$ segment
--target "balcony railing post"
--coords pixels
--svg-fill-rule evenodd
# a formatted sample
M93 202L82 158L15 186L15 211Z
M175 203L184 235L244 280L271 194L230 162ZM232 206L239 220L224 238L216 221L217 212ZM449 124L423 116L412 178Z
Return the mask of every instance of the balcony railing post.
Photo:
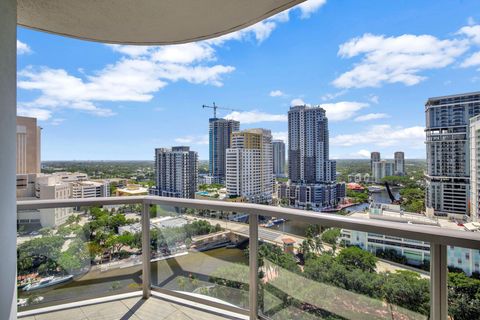
M430 257L431 255L430 264L431 288L431 302L430 319L435 320L447 320L448 316L448 286L447 279L448 275L447 256L447 246L445 245L436 244L432 243L430 247Z
M250 214L249 219L249 302L250 320L258 319L258 214Z
M141 221L142 227L142 278L143 298L146 299L150 297L151 293L151 266L150 262L151 258L150 241L150 205L143 203L143 209Z

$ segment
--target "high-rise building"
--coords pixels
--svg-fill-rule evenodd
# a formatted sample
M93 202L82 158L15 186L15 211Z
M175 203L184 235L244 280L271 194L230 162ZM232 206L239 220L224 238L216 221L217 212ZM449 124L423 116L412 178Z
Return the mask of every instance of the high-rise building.
M405 161L404 152L398 151L394 153L394 174L397 175L403 176L405 173Z
M240 122L234 120L230 120L217 118L209 118L209 173L211 181L218 183L224 183L226 171L225 165L226 163L226 149L230 147L232 132L240 130Z
M470 216L472 220L476 222L480 221L480 154L479 156L480 148L480 115L470 118L470 142L469 140L470 151Z
M273 151L273 172L276 177L285 177L285 145L284 141L280 140L274 140L272 141Z
M288 163L290 186L289 184L290 205L307 208L318 209L335 206L340 198L337 194L336 171L336 162L329 159L329 139L328 120L324 109L320 107L295 106L290 108L288 115Z
M480 114L480 92L429 98L425 105L426 123L426 153L427 163L426 186L426 208L428 214L445 215L461 218L469 214L470 164L470 157L468 129L470 118Z
M40 173L40 169L41 165L40 160L41 128L37 124L37 119L35 118L17 116L17 174L25 174Z
M272 149L272 138L270 130L260 129L249 129L244 131L232 132L231 147L227 149L226 158L226 182L227 196L232 197L241 197L250 202L260 203L271 202L273 190L273 172Z
M381 160L380 152L371 152L371 162L370 160L371 166L371 170L373 176L373 166L374 162L377 162Z
M167 197L186 198L195 198L195 193L197 190L198 164L198 154L194 151L190 151L190 148L185 146L178 146L171 149L161 148L155 149L155 173L156 187L153 192L154 194Z
M395 163L390 161L384 160L379 160L381 161L374 162L373 165L373 178L374 182L378 183L382 182L382 179L387 176L393 176L394 174Z

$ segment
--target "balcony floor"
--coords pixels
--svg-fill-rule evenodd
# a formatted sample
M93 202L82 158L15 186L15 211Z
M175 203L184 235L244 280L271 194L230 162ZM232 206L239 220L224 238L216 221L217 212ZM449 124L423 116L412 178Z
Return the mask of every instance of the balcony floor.
M189 306L168 301L152 296L149 300L144 300L140 297L134 297L91 305L34 315L18 318L22 320L62 320L66 319L71 320L164 320L210 320L233 319L241 319L245 317L239 316L239 318L227 315L222 315L223 311L219 311L219 313L197 309Z

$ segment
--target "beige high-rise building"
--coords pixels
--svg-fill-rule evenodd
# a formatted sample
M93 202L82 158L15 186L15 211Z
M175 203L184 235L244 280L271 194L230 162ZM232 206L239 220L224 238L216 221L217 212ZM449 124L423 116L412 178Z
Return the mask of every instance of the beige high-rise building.
M37 124L37 119L35 118L17 116L17 168L17 174L25 174L40 173L41 159L41 128Z
M242 197L249 202L262 203L272 201L273 187L273 170L272 147L272 138L270 130L260 129L249 129L243 131L233 132L231 136L231 147L227 149L226 158L226 183L227 195L230 197Z

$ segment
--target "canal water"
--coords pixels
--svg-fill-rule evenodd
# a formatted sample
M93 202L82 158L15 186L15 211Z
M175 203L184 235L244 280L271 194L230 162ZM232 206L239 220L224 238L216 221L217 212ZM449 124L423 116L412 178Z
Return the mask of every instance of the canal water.
M288 233L300 236L305 236L305 231L309 224L298 221L293 220L289 220L282 224L274 226L273 229L279 230ZM376 203L391 203L389 196L386 190L382 190L379 192L371 193L372 200ZM369 207L369 203L362 203L346 208L345 210L350 213L355 212L361 212ZM400 197L398 188L392 188L392 193L397 200Z

